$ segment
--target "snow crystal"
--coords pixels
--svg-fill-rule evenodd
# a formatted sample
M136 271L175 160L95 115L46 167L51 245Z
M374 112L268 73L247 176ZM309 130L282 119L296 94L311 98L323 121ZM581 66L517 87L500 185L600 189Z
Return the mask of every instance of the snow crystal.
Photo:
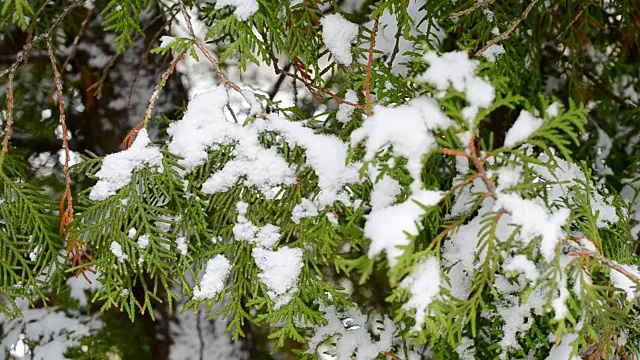
M354 164L347 164L348 146L336 136L317 134L311 129L304 127L301 123L291 121L272 115L268 120L258 123L262 130L279 132L290 146L299 146L305 150L306 162L314 171L318 178L318 186L321 191L317 198L317 202L321 206L331 205L334 201L338 200L338 194L345 184L359 182L358 166Z
M128 255L124 253L121 246L118 242L114 241L110 243L110 249L111 251L121 263L128 259Z
M295 224L299 224L301 219L304 218L314 217L318 215L318 209L316 205L311 201L305 198L303 198L301 203L296 205L293 209L291 219Z
M400 204L380 209L375 209L368 215L363 234L371 240L371 244L368 253L368 257L373 257L384 250L386 253L388 261L392 268L397 262L397 258L403 254L404 250L399 247L409 244L410 241L406 234L417 236L417 223L425 211L418 203L424 206L431 206L437 204L442 197L442 192L438 191L422 191Z
M215 9L220 9L226 6L231 6L235 7L234 14L239 20L244 21L254 14L259 10L259 6L257 0L217 0L216 2Z
M526 244L538 236L542 236L540 247L541 253L547 261L551 261L555 255L556 251L556 247L560 240L565 238L563 228L570 214L570 210L566 208L559 209L554 214L550 214L546 207L537 200L525 199L516 194L504 193L499 193L495 205L496 209L503 209L509 212L509 215L503 217L502 221L511 222L520 226L519 236L519 240Z
M423 97L414 99L404 105L395 108L391 107L375 106L374 115L366 119L361 127L351 133L351 143L354 147L366 138L366 153L364 158L367 162L372 160L381 148L392 145L394 154L398 156L407 158L407 168L414 181L412 189L418 191L421 187L420 176L422 169L423 156L436 147L436 141L430 131L443 130L452 125L452 121L444 114L435 99Z
M400 183L396 180L385 174L380 180L374 184L371 193L371 198L370 202L373 208L383 208L393 204L396 200L396 197L401 193L402 189Z
M255 241L257 245L263 248L267 249L271 249L279 239L281 235L280 234L280 228L277 226L271 224L267 224L259 229L256 235Z
M410 294L410 299L402 306L405 308L412 308L416 310L415 318L416 322L414 327L417 331L421 329L425 316L429 315L428 308L431 303L440 293L440 270L437 258L430 257L426 260L424 260L416 267L411 275L402 281L401 286L409 290Z
M351 119L352 114L355 109L353 106L345 104L341 104L338 106L338 110L336 114L336 120L342 123L348 123ZM348 90L345 95L344 100L354 103L358 103L358 98L356 92L352 90Z
M337 226L339 225L338 216L333 212L329 212L325 214L328 220L333 226Z
M635 298L638 291L638 285L634 282L628 277L622 273L614 269L611 269L610 274L610 279L614 286L618 288L623 290L626 294L627 300L630 301ZM636 265L620 265L623 269L627 271L638 279L640 279L640 272Z
M348 21L340 14L332 14L324 17L321 22L323 28L322 35L323 41L333 56L336 62L348 66L352 63L351 45L355 40L358 34L358 25L355 24Z
M487 48L482 54L489 62L495 62L501 55L505 53L504 47L503 46L498 44L494 44Z
M160 38L161 43L160 46L161 48L165 48L172 44L176 39L174 37L165 35Z
M230 144L237 136L239 125L227 122L223 110L229 100L225 86L220 86L211 91L198 95L189 102L187 111L182 119L169 125L167 132L171 137L168 147L169 151L181 157L178 163L190 171L207 160L207 149L216 143L223 144Z
M323 312L327 324L316 327L314 336L308 342L308 352L312 354L316 354L321 358L326 359L321 355L325 355L319 347L319 345L328 339L335 339L335 351L337 355L336 359L353 359L353 353L356 352L355 360L372 360L377 359L379 354L391 348L393 344L394 334L396 328L392 320L385 316L382 325L382 329L376 328L379 341L373 341L368 329L369 328L367 318L358 308L349 308L339 314L334 306L327 306L320 304L319 310ZM334 335L340 335L335 338Z
M256 233L258 230L256 226L250 222L246 221L246 219L243 221L239 219L239 222L234 226L232 230L235 238L238 240L250 241L254 238Z
M130 228L127 234L127 236L131 239L133 239L135 236L137 232L138 231L134 228Z
M194 287L193 290L194 295L192 299L197 300L212 299L223 290L226 280L229 275L231 269L231 265L228 259L222 255L216 255L215 257L207 262L206 268L199 287Z
M150 236L148 234L144 234L140 236L139 236L137 241L138 245L141 249L146 249L148 245L150 240Z
M475 353L474 340L471 338L463 337L461 343L457 346L456 346L455 350L461 360L475 360Z
M132 145L129 149L108 155L104 159L100 170L95 175L99 180L91 190L89 198L94 201L102 201L114 195L119 190L130 183L133 171L138 170L147 166L162 171L162 154L158 148L149 146L150 142L146 129L141 129Z
M578 335L576 334L567 334L563 336L560 344L554 344L552 347L546 360L581 360L581 357L577 356L570 356L573 350L573 346L571 344L577 339Z
M262 282L267 288L269 297L275 302L274 308L277 309L289 302L297 288L298 279L302 269L303 263L303 254L301 249L297 248L282 247L276 251L267 250L257 247L252 250L252 254L256 263L261 272L258 276Z
M504 146L511 147L525 140L542 126L543 120L535 117L529 112L523 109L520 113L517 119L511 128L507 132L505 137Z
M532 282L535 282L539 276L539 273L534 262L530 260L524 255L516 255L507 262L503 267L505 271L515 271L521 273L523 273L526 278Z
M428 82L441 91L446 91L450 85L458 91L465 93L468 102L473 106L480 108L486 108L490 106L495 98L495 90L491 84L475 75L475 71L480 61L469 59L467 53L463 51L446 52L440 56L435 52L429 52L424 55L424 58L430 65L426 72L418 76L418 80Z
M188 247L186 239L184 236L181 236L177 238L177 248L180 254L184 256L185 255L187 255L188 249Z

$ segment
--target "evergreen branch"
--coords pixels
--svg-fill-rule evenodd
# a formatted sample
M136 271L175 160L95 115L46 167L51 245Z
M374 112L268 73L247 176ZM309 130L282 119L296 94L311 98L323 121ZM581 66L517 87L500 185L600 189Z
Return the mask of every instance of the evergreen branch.
M527 18L530 12L536 4L537 4L538 0L532 0L531 2L525 9L521 16L519 17L510 24L506 31L495 37L489 41L479 50L474 54L474 57L478 57L482 55L488 48L498 43L503 40L507 39L510 35L518 26L523 20Z

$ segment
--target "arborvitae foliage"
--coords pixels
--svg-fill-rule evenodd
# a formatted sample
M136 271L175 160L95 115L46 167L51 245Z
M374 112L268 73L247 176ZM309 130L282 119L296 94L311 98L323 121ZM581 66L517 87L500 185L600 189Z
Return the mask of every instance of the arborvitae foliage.
M101 358L133 351L116 332L86 325L91 317L111 326L118 311L137 324L148 318L168 321L168 313L203 312L220 324L234 341L249 339L243 357L366 359L573 359L638 358L640 341L637 290L640 280L635 242L640 230L638 75L640 9L635 1L467 1L369 0L67 1L58 2L10 0L0 7L0 46L6 45L8 61L0 70L4 136L0 158L0 306L4 344L18 341L15 331L26 333L8 353L19 358L25 341L38 358L47 358L46 344L64 337L63 351L71 358ZM150 56L167 56L166 67L158 68L147 107L115 153L103 156L75 147L74 138L100 140L100 130L78 131L66 118L95 105L101 88L118 88L104 80L119 58ZM35 335L11 319L45 308L57 317L62 312L75 319L75 334ZM83 41L92 21L100 21L113 57L93 56ZM173 84L179 77L192 88L188 102L171 115ZM73 59L86 56L103 66L99 76L89 76ZM136 42L158 18L163 22L146 47ZM207 338L221 335L200 332L200 357L217 358L222 353L203 353ZM44 151L29 140L44 138L56 149ZM94 281L78 292L70 277ZM126 106L140 100L133 85ZM106 107L126 109L121 98ZM94 123L109 129L111 122Z

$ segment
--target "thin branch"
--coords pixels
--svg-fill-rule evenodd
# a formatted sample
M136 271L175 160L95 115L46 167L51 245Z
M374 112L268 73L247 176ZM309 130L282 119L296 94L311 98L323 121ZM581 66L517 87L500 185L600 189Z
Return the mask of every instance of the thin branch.
M72 192L71 191L71 181L69 169L70 165L70 152L68 138L68 131L65 114L65 106L61 74L58 69L57 63L51 43L50 38L46 42L54 78L55 85L57 92L59 111L59 120L62 130L62 143L65 155L65 158L63 167L65 179L65 190L60 200L59 208L60 220L60 233L68 240L67 249L67 257L71 255L72 259L72 267L83 265L85 258L92 259L83 247L81 241L70 231L69 226L73 221L74 213ZM76 271L77 278L81 273L87 282L92 283L86 274L87 271L96 272L89 268L80 267Z
M153 110L162 90L169 78L173 73L177 64L184 59L185 56L189 49L187 46L172 60L168 69L162 74L160 82L157 85L150 99L142 122L131 131L125 138L123 142L123 149L128 149L132 144L135 137L139 131L147 126L148 122L151 118Z
M465 10L458 12L453 13L449 15L449 18L454 19L458 18L463 17L471 13L477 9L483 6L489 5L495 2L495 0L483 0L485 1L477 2L469 8Z
M387 64L390 70L391 69L395 60L396 57L399 52L399 46L400 40L402 33L402 27L398 23L398 28L396 33L395 36L395 43L390 57L387 63Z
M16 70L17 68L23 60L27 59L31 50L32 50L36 43L42 40L48 40L51 36L56 27L57 27L72 10L84 4L85 0L81 0L71 4L61 12L59 16L56 18L51 26L44 34L37 36L31 41L27 42L24 46L21 52L17 55L16 60L12 65L5 69L0 72L0 78L4 77L11 72Z
M489 41L479 50L474 54L475 57L479 57L490 47L498 43L503 40L507 39L510 35L518 26L524 19L526 19L533 7L537 4L538 0L533 0L525 9L521 16L519 17L511 23L507 30Z
M81 38L83 37L85 30L91 19L93 14L94 9L89 9L87 12L78 32L75 37L70 50L69 54L65 60L60 70L61 74L64 74L68 65L71 60L75 55L77 51L77 47Z
M8 146L12 133L13 122L14 96L13 82L14 80L15 71L11 71L9 74L8 79L7 107L6 117L5 132L4 137L2 143L2 154L6 154L8 151Z
M373 58L377 32L378 32L379 21L379 17L377 17L374 22L374 25L372 30L371 41L369 46L368 55L367 71L364 83L365 101L366 108L365 111L366 115L369 116L373 115L371 108L371 88L372 68L374 59Z

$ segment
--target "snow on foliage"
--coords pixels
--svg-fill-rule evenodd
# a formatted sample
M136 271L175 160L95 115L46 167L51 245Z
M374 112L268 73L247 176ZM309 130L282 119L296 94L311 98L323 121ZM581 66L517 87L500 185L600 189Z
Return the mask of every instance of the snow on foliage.
M326 356L323 358L340 359L352 359L355 351L355 360L375 360L380 353L385 351L391 347L396 326L389 318L385 317L382 324L375 323L374 328L378 334L379 340L374 342L371 335L368 318L356 308L347 308L342 312L338 312L334 305L328 306L321 304L319 310L325 314L326 325L314 327L314 335L308 342L308 352ZM322 342L333 336L337 336L335 346L328 346L323 350L319 346Z
M234 13L237 18L242 21L247 20L259 10L259 3L255 0L216 0L215 5L215 9L220 9L226 6L231 6L235 8Z
M409 244L410 241L407 235L417 235L418 231L417 223L424 212L423 206L428 207L436 204L442 199L442 193L439 191L422 191L401 203L396 205L392 205L381 209L374 209L368 217L364 229L365 236L371 239L371 243L368 254L371 258L384 250L386 253L388 262L393 267L396 263L398 257L402 255L404 251L401 247Z
M358 26L355 24L348 21L340 14L326 15L321 21L322 27L322 37L325 44L333 56L336 62L348 66L352 63L351 45L355 40L358 34Z
M543 123L542 119L534 117L532 114L525 110L522 110L520 114L511 128L506 133L504 142L504 146L508 147L512 147L517 144L526 140L527 138L541 127Z
M193 298L197 300L212 299L223 290L228 276L231 269L231 263L222 255L217 255L207 262L205 272L200 282L200 286L193 287Z
M275 304L273 308L277 309L286 304L290 301L297 290L298 279L302 269L303 263L302 250L297 248L282 247L275 251L267 250L257 247L252 250L253 258L261 272L258 276L263 283L267 288L268 294Z
M90 191L89 198L94 201L102 201L112 196L119 190L130 183L133 171L146 167L162 171L162 154L159 149L150 145L150 141L146 129L141 129L132 145L129 149L123 151L108 155L104 159L100 170L95 175L99 180Z

